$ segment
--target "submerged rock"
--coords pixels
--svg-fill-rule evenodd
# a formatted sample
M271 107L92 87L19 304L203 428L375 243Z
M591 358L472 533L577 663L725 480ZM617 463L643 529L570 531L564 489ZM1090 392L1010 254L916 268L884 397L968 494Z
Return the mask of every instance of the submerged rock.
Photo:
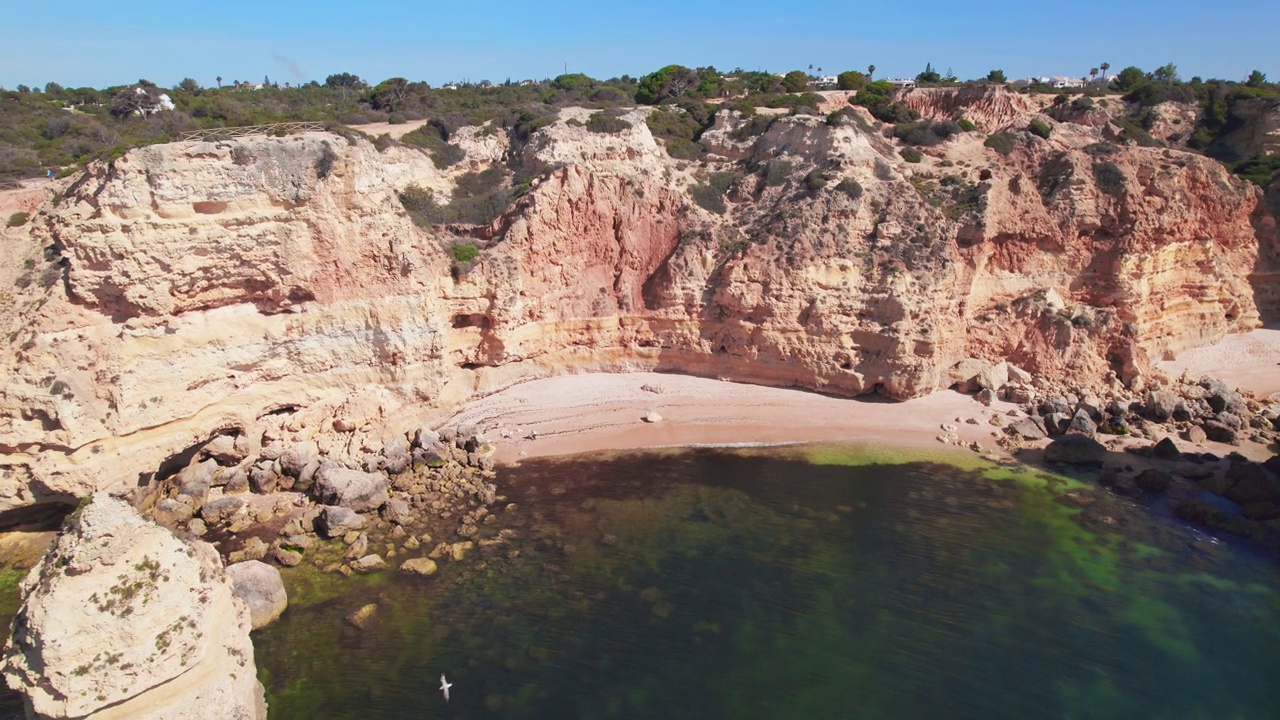
M109 710L111 718L265 719L266 707L253 663L249 609L233 593L232 585L214 548L200 540L183 540L142 517L131 505L101 493L70 519L54 547L21 584L22 604L14 621L3 669L9 685L25 695L30 713L43 718L79 718Z

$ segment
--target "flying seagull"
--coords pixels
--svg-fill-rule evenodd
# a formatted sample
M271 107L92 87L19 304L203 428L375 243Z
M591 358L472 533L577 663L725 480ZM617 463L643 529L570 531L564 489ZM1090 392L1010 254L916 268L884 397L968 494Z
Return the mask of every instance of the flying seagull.
M450 698L449 691L453 684L447 681L445 676L442 672L441 679L441 686L440 688L443 694L445 700L448 702Z

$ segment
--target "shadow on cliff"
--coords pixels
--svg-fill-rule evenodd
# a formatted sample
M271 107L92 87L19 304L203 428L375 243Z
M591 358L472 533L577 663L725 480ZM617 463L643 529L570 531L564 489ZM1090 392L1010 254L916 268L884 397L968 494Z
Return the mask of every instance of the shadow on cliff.
M1264 190L1262 198L1251 218L1258 244L1258 256L1249 279L1253 291L1255 303L1265 327L1280 328L1280 226L1280 175L1276 175Z

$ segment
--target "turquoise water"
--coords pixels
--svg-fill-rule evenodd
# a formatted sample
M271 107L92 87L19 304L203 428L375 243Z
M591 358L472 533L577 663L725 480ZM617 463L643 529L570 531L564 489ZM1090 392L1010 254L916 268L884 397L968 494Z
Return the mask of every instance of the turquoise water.
M1280 583L1274 563L1213 541L1077 482L1040 473L1003 471L964 457L965 468L831 447L782 450L633 453L534 461L500 471L499 488L518 506L486 530L514 529L515 539L479 549L463 563L444 562L432 578L408 578L392 572L352 580L303 567L287 572L292 604L281 622L255 635L257 659L274 718L1264 718L1280 714ZM371 625L360 631L341 618L370 601L380 606ZM447 706L437 688L443 671L455 685Z

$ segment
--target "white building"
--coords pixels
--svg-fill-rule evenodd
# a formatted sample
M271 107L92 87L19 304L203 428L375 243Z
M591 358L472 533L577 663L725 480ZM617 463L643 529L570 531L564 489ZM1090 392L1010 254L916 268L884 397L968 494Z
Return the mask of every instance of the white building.
M886 80L889 83L896 88L901 89L911 89L916 87L916 81L913 79L895 79L891 78Z

